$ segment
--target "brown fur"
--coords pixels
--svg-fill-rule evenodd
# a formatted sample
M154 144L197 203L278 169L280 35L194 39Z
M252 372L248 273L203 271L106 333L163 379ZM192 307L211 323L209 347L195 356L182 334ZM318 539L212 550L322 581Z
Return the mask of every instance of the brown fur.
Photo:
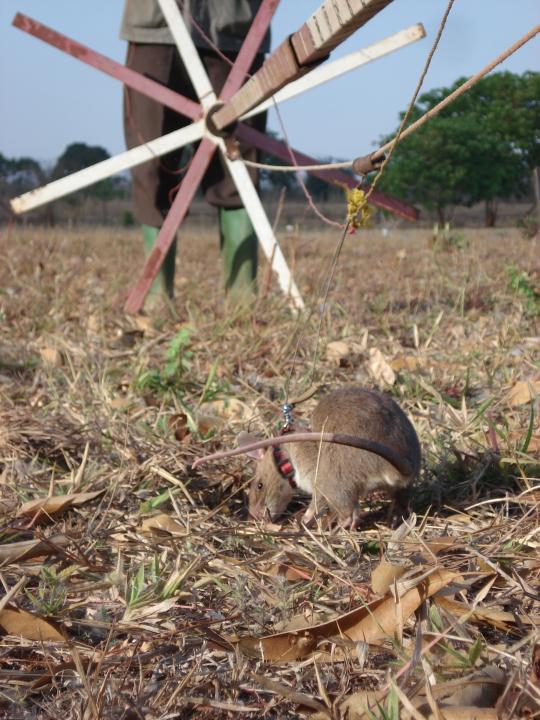
M315 431L336 432L354 435L386 445L408 461L414 472L404 476L386 460L365 450L328 443L306 442L283 445L295 468L299 487L312 494L312 500L304 519L308 521L326 508L337 514L342 525L354 525L357 521L359 500L372 491L384 489L391 498L399 516L407 513L410 488L419 471L421 454L418 438L413 426L401 408L388 396L373 390L352 386L345 386L322 398L313 412L311 429ZM274 464L271 447L263 455L259 463L256 477L250 488L249 500L250 514L261 519L267 511L273 519L284 511L293 496L289 483L280 476Z

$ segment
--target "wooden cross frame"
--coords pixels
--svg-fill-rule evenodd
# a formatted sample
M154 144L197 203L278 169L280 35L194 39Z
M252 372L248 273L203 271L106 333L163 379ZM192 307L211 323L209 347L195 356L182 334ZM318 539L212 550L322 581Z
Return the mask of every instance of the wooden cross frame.
M231 125L230 136L277 156L286 162L307 165L317 164L316 160L297 151L241 122L243 118L261 112L274 102L282 101L374 59L422 38L425 34L422 25L413 26L376 44L331 63L319 65L336 46L393 0L326 0L310 19L271 54L258 72L242 85L267 30L280 0L263 0L229 75L218 100L175 0L157 0L160 6L199 100L195 102L57 32L22 14L17 14L12 22L15 26L121 81L126 85L193 120L192 124L29 192L12 200L11 205L15 213L22 213L57 199L127 169L196 141L200 142L162 226L156 242L137 281L131 290L125 306L127 312L138 313L217 148L221 152L265 254L271 261L280 286L296 308L303 308L303 302L244 163L230 160L222 131ZM416 210L397 199L375 190L370 197L370 203L410 220L416 220ZM348 174L335 169L312 172L328 182L337 181L354 188L356 180ZM211 123L206 122L211 113Z

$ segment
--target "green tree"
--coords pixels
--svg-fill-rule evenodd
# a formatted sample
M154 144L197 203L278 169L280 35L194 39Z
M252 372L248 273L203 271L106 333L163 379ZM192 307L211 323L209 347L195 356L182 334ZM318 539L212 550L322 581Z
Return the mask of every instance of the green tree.
M502 199L522 198L529 193L531 169L540 163L540 73L527 72L520 76L506 71L487 76L399 145L382 179L381 188L438 213L439 222L444 222L446 210L450 205L471 205L484 201L486 226L492 226L496 223L497 203ZM440 88L421 95L411 114L410 122L416 120L465 81L462 77L449 88Z
M47 168L31 157L8 158L0 154L0 214L9 217L11 213L9 206L9 199L99 162L110 158L106 150L99 146L90 146L84 143L74 143L67 146L52 168ZM104 180L65 198L68 203L76 205L85 197L92 197L102 201L103 211L103 219L106 219L107 202L113 198L126 196L129 189L129 179L125 176L118 176ZM50 225L54 225L54 207L56 203L48 203L44 210L47 221Z
M0 206L1 214L10 217L11 213L9 206L9 200L47 182L49 177L46 171L38 161L30 157L8 158L0 154ZM52 207L48 204L45 214L49 224L54 226L54 215Z
M57 160L52 172L52 179L60 178L78 171L109 158L109 153L103 148L99 146L90 146L84 143L79 142L68 145L62 154ZM74 195L72 201L76 204L81 196L92 197L106 201L111 199L116 196L118 183L116 178L108 178L84 189Z

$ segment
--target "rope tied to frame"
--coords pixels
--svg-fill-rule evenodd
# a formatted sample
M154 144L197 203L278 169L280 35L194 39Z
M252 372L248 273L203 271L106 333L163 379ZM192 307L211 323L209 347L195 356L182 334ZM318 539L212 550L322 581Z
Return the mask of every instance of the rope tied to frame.
M375 189L383 174L393 152L399 141L402 132L415 103L442 36L449 15L455 0L449 0L442 17L434 42L428 55L407 110L403 118L395 138L391 141L389 150L384 159L377 157L377 151L370 156L370 164L377 173L368 191L355 207L354 219L368 207L368 200ZM312 366L310 374L310 387L312 386L316 370L318 349L321 335L324 315L327 305L331 286L339 258L347 235L351 228L351 218L348 217L333 254L324 289L317 297L317 303L322 293L322 307L319 314L319 320ZM300 330L291 368L285 383L285 399L288 403L289 391L297 358L300 343L308 323L313 307ZM294 156L290 154L294 164Z

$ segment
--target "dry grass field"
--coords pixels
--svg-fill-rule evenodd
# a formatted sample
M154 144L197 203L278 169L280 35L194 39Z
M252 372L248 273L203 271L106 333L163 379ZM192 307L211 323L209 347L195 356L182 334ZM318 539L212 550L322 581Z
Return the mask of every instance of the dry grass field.
M182 238L177 267L177 295L174 306L158 317L127 317L121 312L127 290L141 266L142 250L136 230L1 228L0 239L0 718L143 720L183 718L448 718L540 718L540 446L538 397L540 393L539 246L512 229L463 231L433 246L428 229L365 230L346 238L317 343L321 283L339 234L333 228L280 235L303 296L314 311L299 342L299 325L261 263L262 293L250 309L231 313L221 294L217 233L190 227ZM287 515L270 525L247 519L243 488L253 475L253 461L241 456L191 469L195 457L234 445L237 432L248 428L270 435L277 427L287 376L293 396L306 389L314 365L319 392L350 382L387 390L415 422L423 450L423 468L414 493L413 515L396 531L386 525L385 499L369 497L362 526L352 533L323 520L308 529L299 522L306 501L299 497ZM297 408L298 417L308 417L314 398Z

